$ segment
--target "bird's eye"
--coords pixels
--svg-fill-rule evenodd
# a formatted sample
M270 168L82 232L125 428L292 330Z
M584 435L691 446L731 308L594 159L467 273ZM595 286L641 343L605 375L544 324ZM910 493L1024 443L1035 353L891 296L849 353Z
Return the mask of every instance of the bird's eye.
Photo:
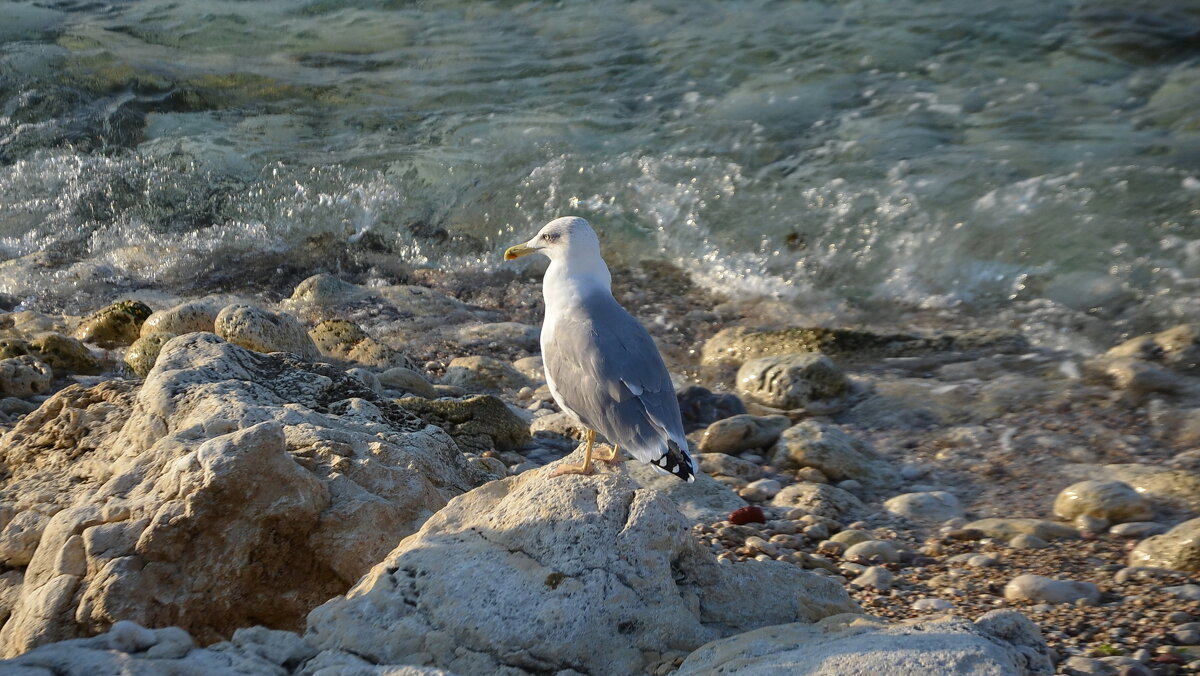
M553 242L558 240L559 236L557 233L546 233L542 235L542 240L549 242Z

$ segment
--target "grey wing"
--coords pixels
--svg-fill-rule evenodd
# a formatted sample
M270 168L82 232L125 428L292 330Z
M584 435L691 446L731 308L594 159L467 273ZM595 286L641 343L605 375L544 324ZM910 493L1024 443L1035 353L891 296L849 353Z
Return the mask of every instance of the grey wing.
M688 452L675 391L658 349L644 328L608 295L585 299L582 311L561 318L542 354L546 369L565 405L585 424L628 451L639 460L652 464L689 481L696 470Z

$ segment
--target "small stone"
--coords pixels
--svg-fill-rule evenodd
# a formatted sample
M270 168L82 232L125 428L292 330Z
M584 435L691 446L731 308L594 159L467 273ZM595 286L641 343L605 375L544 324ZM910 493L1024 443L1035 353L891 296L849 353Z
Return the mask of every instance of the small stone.
M738 493L745 500L759 502L770 500L782 489L782 484L778 481L773 479L758 479L750 483Z
M771 544L760 537L756 536L751 536L745 539L745 546L752 552L759 552L767 555L773 557L778 555L778 550Z
M972 556L966 561L967 565L974 567L992 567L998 564L998 560L993 557L983 554L977 554Z
M529 379L530 383L545 383L545 379L543 358L539 355L536 355L528 357L524 357L513 362L512 366Z
M1106 532L1110 525L1110 521L1087 514L1080 514L1073 519L1073 525L1082 533L1102 533Z
M1145 538L1167 532L1170 529L1165 525L1157 522L1149 521L1139 521L1137 522L1128 522L1115 525L1110 528L1108 532L1113 535L1120 537L1137 540L1145 539Z
M1161 591L1167 594L1184 600L1193 601L1200 601L1200 584L1187 584L1177 586L1163 587Z
M829 483L828 477L820 470L814 467L803 467L795 471L797 480L814 483L823 484Z
M1062 490L1056 498L1054 505L1054 513L1063 519L1074 519L1082 515L1104 520L1110 524L1132 521L1147 521L1153 516L1153 510L1148 500L1127 483L1111 480L1090 480L1073 484ZM1094 532L1104 532L1089 527Z
M872 566L865 569L860 575L853 579L851 583L860 587L871 587L883 591L891 589L894 581L894 575L888 570L881 566Z
M911 609L922 611L949 611L955 609L955 605L948 600L936 598L926 598L915 601L911 605Z
M885 509L891 513L915 520L943 522L945 520L962 516L963 512L962 506L954 495L945 491L928 491L902 494L889 499L884 504Z
M1009 546L1015 549L1042 549L1048 547L1048 543L1035 535L1027 534L1018 534L1009 541Z
M1073 603L1079 599L1088 599L1094 603L1100 599L1100 590L1095 584L1069 580L1058 580L1038 575L1026 574L1012 579L1004 589L1004 597L1011 601L1024 600L1054 604Z
M78 340L56 332L45 332L35 336L28 344L32 354L50 366L53 372L61 377L69 375L95 375L102 372L103 366L100 362L83 343Z
M883 562L890 563L899 562L899 552L895 546L889 542L878 540L870 540L852 545L846 549L844 555L846 559L861 558L867 560L871 560L876 557Z
M836 487L849 492L853 492L861 490L863 488L862 483L854 479L848 479L838 483Z
M804 535L812 539L820 541L829 538L829 529L824 523L816 523L806 526L802 531Z
M858 529L846 529L832 536L830 539L837 542L841 542L849 546L863 542L870 541L874 539L869 533Z

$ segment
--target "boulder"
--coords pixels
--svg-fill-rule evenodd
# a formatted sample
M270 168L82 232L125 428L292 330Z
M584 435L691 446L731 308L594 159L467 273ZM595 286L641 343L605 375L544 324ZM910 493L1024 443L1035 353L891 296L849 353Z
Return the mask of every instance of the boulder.
M1165 533L1149 537L1141 541L1130 554L1129 561L1131 566L1151 566L1175 570L1194 572L1200 571L1200 517L1179 524Z
M963 509L957 498L953 494L946 491L930 491L901 494L888 500L884 503L885 509L890 512L911 519L922 521L942 522L954 518L963 516Z
M111 380L91 388L71 386L55 395L0 439L0 460L9 472L0 483L0 511L9 510L22 529L5 528L0 537L4 565L18 566L26 533L40 533L31 550L18 600L0 635L6 656L17 654L42 643L97 633L122 618L150 626L180 625L204 643L229 636L234 629L258 623L294 629L313 606L342 591L451 498L491 478L467 464L452 439L331 366L305 362L288 353L264 355L227 343L209 333L192 333L168 341L143 386L134 394L132 383Z
M49 366L35 357L27 355L0 360L0 396L11 397L27 397L45 392L49 389L53 378L53 372Z
M154 333L162 332L180 335L196 332L214 332L216 318L221 308L214 303L200 300L183 303L168 309L152 313L141 326L141 335L145 336Z
M699 442L699 450L704 453L718 453L735 454L748 450L764 448L772 445L776 442L783 431L792 425L791 420L784 415L759 416L740 414L715 422L708 426Z
M1149 521L1153 516L1153 510L1148 500L1126 483L1112 480L1090 480L1072 484L1060 492L1054 501L1054 514L1066 520L1071 520L1083 515L1105 520L1111 524L1135 521Z
M924 676L931 673L973 676L1048 676L1055 672L1048 649L1036 625L1018 612L1001 610L985 614L974 622L956 617L913 620L892 624L862 615L833 616L814 624L791 624L767 627L710 643L693 652L675 672L676 676L699 676L719 673L725 676L769 676L777 674L803 674L807 676L842 676L846 674L885 674L889 676Z
M786 509L793 508L800 508L813 515L841 520L848 516L863 514L867 507L854 495L844 490L828 484L810 483L806 482L786 486L770 501L773 506Z
M448 365L443 380L444 384L459 387L471 393L497 393L505 391L514 391L530 385L530 381L512 366L500 360L484 356L455 357Z
M897 483L898 477L896 472L875 450L869 443L849 435L834 426L811 420L807 420L785 430L771 450L771 463L781 468L813 467L833 481L852 479L868 484L876 485Z
M44 332L33 336L29 342L31 353L50 366L54 373L60 377L71 375L97 375L103 370L103 365L81 341L57 332Z
M112 348L130 345L140 334L141 325L152 313L151 309L139 301L127 300L118 302L100 310L82 321L75 331L75 338L87 343L92 343L105 348Z
M320 353L327 357L383 370L400 367L415 371L418 367L408 357L399 351L371 337L354 322L341 319L333 319L320 322L308 334Z
M818 353L806 353L754 359L746 362L739 368L736 381L738 393L746 399L777 409L812 409L823 413L836 411L845 406L845 398L849 390L849 382L844 373L827 357Z
M364 296L368 292L356 285L342 280L332 275L321 273L305 279L296 286L290 298L291 303L310 304L327 307L334 307L347 304Z
M399 406L419 417L423 420L446 431L463 450L481 453L491 449L507 450L525 445L531 440L528 424L518 416L499 398L489 395L475 395L459 399L427 399L419 397L406 397L395 401Z
M124 361L135 374L141 377L147 376L153 367L164 345L178 334L163 332L152 332L144 333L129 347L124 356Z
M856 608L840 585L787 563L754 561L723 566L691 536L689 524L659 491L640 487L621 471L550 478L546 468L493 482L455 499L430 519L418 534L405 540L344 597L330 601L310 613L306 640L317 648L346 650L377 664L402 663L418 655L421 662L466 676L489 674L553 673L564 670L600 675L642 673L665 652L688 652L711 640L761 626L786 622L810 622Z
M307 333L295 318L286 313L274 313L248 305L234 304L223 308L214 320L215 333L226 341L260 353L286 352L298 355L311 361L319 359L320 355Z

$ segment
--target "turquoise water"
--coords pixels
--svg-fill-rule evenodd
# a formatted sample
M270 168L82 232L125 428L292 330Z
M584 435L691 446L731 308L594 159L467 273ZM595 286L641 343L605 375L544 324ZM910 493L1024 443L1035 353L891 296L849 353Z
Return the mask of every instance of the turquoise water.
M414 266L495 268L499 251L559 214L584 215L598 226L613 259L667 258L700 270L703 282L736 294L770 294L807 308L954 313L1016 324L1048 321L1059 333L1095 321L1119 334L1200 316L1200 2L1093 0L764 2L356 2L311 1L219 2L142 0L121 3L0 1L0 288L34 306L76 308L141 289L176 294L276 284L322 266L362 275L388 257Z

